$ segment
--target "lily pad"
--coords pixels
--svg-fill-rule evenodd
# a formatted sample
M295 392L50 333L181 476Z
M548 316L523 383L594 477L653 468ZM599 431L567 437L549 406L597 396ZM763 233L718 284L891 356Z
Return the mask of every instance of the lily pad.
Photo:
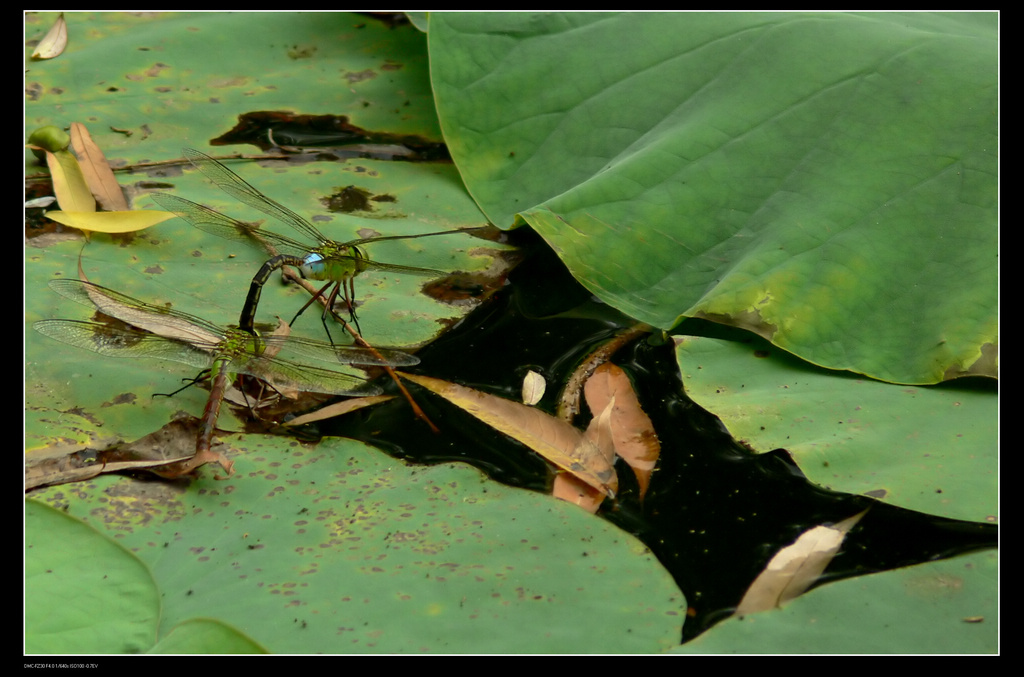
M993 388L957 383L931 387L898 386L836 373L808 365L761 340L744 343L701 337L680 338L677 356L688 396L719 417L732 434L760 453L783 447L791 453L809 479L834 490L864 494L913 510L965 520L995 522L998 504L998 401Z
M82 654L144 652L151 645L159 624L160 602L157 586L145 564L107 536L61 511L34 501L25 503L26 530L25 561L26 626L25 649L27 653Z
M111 536L151 568L163 602L158 634L162 646L178 633L174 626L200 616L228 624L273 653L331 653L648 652L665 650L677 642L683 601L671 577L639 541L578 508L548 496L495 484L465 464L410 467L358 442L334 439L312 447L296 445L282 455L276 438L234 437L236 475L228 481L200 480L185 491L109 477L39 492L35 498L61 508ZM40 529L34 539L50 543L50 534ZM47 612L29 599L34 615Z
M816 589L795 600L782 609L729 619L692 642L674 649L674 653L701 654L709 653L922 654L989 654L998 652L998 595L994 583L998 577L998 555L994 552L985 552L830 584Z

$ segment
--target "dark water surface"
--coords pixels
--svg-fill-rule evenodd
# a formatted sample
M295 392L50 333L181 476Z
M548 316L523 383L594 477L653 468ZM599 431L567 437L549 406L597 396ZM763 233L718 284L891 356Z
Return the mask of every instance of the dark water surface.
M684 392L671 342L657 346L643 337L619 350L612 359L633 378L641 404L653 423L661 443L661 455L645 501L639 502L633 473L620 462L617 501L606 500L598 515L640 538L669 570L687 599L688 611L681 638L689 640L729 614L771 557L810 527L842 520L870 507L864 518L849 533L840 552L827 569L821 582L906 566L996 545L997 526L944 519L886 505L871 498L826 490L807 481L784 449L757 454L731 437L717 417L692 402ZM548 381L548 391L539 407L553 414L558 388L589 353L633 323L631 319L599 302L573 280L561 262L523 229L529 256L510 276L510 283L453 329L418 353L422 364L410 370L519 401L522 378L530 368L541 373ZM408 405L400 401L328 422L319 432L361 439L407 461L430 463L464 461L484 470L496 481L549 493L553 475L551 466L532 451L435 396L417 389L416 400L442 432L433 436L422 422L412 423Z

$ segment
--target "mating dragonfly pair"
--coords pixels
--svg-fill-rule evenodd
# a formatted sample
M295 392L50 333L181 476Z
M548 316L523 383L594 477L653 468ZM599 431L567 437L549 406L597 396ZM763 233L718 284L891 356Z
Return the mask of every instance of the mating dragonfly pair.
M223 215L202 205L166 193L153 195L158 204L207 232L236 241L269 243L278 253L263 265L253 279L240 316L239 329L225 328L185 313L150 304L82 280L53 280L49 286L63 296L130 324L116 328L106 324L65 320L44 320L34 324L34 329L51 338L108 356L165 359L190 365L210 374L211 392L197 436L196 459L208 457L223 393L236 374L255 376L276 388L341 395L370 395L382 390L353 375L307 364L309 360L357 365L410 366L418 363L418 358L400 350L342 345L289 336L259 336L255 330L255 316L262 289L272 272L286 265L296 266L305 278L329 281L311 300L310 304L332 287L322 318L325 327L339 293L347 305L351 320L355 322L354 277L369 269L420 275L444 275L442 271L372 261L359 247L376 242L469 232L475 229L445 231L425 234L370 237L342 243L329 240L299 215L261 193L221 163L197 151L185 149L187 159L220 188L237 199L289 225L316 244L307 244ZM299 310L292 322L308 307L308 303ZM229 462L221 462L230 473ZM292 355L299 362L280 355Z

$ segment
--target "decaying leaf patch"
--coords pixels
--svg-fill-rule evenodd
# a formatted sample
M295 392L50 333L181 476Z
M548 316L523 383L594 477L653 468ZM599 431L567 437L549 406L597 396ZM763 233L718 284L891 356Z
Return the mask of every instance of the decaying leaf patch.
M211 450L200 456L196 454L195 441L200 422L192 416L168 423L160 429L133 442L118 444L94 453L85 448L65 449L61 455L29 455L26 460L25 477L25 490L87 480L97 475L130 471L149 472L165 479L172 479L188 475L206 463L217 463L230 474L234 464L220 453Z

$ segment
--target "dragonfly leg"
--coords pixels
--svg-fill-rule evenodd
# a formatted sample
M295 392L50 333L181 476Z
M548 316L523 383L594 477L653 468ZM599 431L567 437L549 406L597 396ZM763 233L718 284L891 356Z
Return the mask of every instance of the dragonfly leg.
M151 397L172 397L192 386L210 377L210 369L205 369L201 371L195 377L182 379L185 383L185 385L178 389L170 393L154 393Z
M342 296L349 310L350 320L355 325L357 334L361 334L361 329L358 323L358 319L355 315L353 308L347 297L347 290L343 288L344 282L339 282L335 287L327 301L322 316L322 322L333 346L333 340L327 322L328 315L340 320L344 329L352 334L351 328L342 320L334 310L334 306L337 301L339 290L346 291Z
M329 306L330 301L324 295L325 291L335 282L331 281L314 294L311 297L300 309L288 325L293 326L301 314L317 299L324 298L325 308ZM332 346L334 345L332 336L324 324L330 342Z
M314 302L319 298L324 297L324 292L334 283L333 281L328 283L309 299L300 309L293 318L289 325L293 326L301 314Z
M361 330L356 313L356 307L354 285L354 280L355 276L351 276L347 281L343 281L344 289L344 299L349 310L350 320L356 327L357 331L361 334Z

